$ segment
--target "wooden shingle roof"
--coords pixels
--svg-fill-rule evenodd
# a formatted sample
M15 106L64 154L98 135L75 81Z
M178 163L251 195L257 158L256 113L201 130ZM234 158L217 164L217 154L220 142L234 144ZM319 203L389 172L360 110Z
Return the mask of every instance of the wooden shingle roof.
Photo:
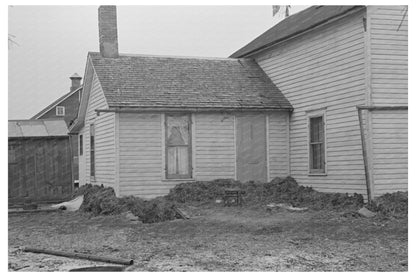
M89 53L93 66L103 90L109 107L148 108L180 108L186 110L187 108L210 109L264 109L290 110L293 108L288 101L254 60L249 59L168 57L164 56L130 55L121 55L117 58L104 58L98 53Z
M365 6L312 6L289 17L283 20L265 32L230 56L232 58L239 58L244 57L265 48L315 27L335 18L347 13L355 9L360 9Z

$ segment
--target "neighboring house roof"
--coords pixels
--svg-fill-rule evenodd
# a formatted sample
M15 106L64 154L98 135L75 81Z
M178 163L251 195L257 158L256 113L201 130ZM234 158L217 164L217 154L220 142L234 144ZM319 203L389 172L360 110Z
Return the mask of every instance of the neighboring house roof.
M117 58L104 58L98 53L89 53L93 66L102 88L109 107L136 108L180 108L185 110L188 108L209 109L254 109L259 108L287 110L291 110L292 106L255 61L250 59L177 57L136 55L121 55Z
M11 138L34 137L45 137L68 136L68 129L66 124L63 119L47 119L43 120L8 120L8 137Z
M72 95L81 90L82 90L82 86L77 89L67 93L56 100L49 105L45 108L32 117L31 119L38 119L45 114L55 107L60 103L71 96ZM73 77L72 75L71 77Z
M289 17L283 20L240 49L230 56L232 58L240 58L284 40L313 28L326 22L349 12L354 9L359 9L365 6L312 6Z

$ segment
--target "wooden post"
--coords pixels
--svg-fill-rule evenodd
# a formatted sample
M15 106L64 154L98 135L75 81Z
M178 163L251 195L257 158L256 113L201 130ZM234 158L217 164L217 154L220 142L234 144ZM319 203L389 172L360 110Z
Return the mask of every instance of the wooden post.
M372 199L371 185L370 182L368 166L368 160L365 137L364 128L362 120L361 108L357 106L357 110L358 114L360 129L362 147L363 157L364 163L365 175L367 191L368 203L371 203Z
M366 141L365 137L364 128L362 120L362 116L361 112L362 110L375 111L375 110L380 111L402 110L408 110L408 106L366 106L358 105L360 106L356 106L358 114L360 129L363 156L365 171L366 184L367 188L368 200L369 204L372 200L372 194L370 181L369 176L370 175L368 165L368 157L366 145Z

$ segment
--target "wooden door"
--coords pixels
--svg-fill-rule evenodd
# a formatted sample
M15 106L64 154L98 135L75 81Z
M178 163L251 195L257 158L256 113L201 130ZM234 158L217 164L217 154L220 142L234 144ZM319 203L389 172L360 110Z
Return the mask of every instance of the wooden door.
M236 132L237 154L237 179L244 182L247 181L258 181L267 182L266 143L266 120L265 115L259 114L248 114L246 115L240 115L236 116Z

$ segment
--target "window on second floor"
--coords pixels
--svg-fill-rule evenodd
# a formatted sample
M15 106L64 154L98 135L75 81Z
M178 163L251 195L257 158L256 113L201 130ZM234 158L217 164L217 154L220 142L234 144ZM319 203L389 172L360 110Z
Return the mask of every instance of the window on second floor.
M65 107L63 106L56 106L56 115L59 116L65 116Z

